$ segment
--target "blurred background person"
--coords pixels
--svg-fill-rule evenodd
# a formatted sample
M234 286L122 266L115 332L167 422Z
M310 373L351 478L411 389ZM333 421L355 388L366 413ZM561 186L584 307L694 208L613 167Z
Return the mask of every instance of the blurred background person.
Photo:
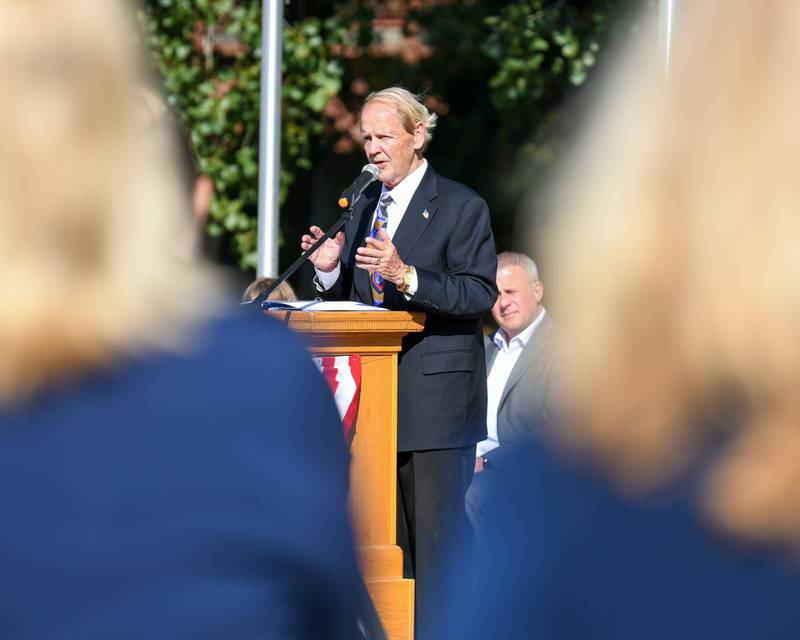
M492 470L502 463L506 445L533 434L552 420L553 391L551 380L557 363L551 339L553 324L543 305L544 285L540 280L537 265L529 256L515 252L503 252L498 255L497 282L499 296L492 309L492 317L498 325L497 332L485 340L488 390L487 423L488 438L477 445L474 476L466 495L467 514L474 529L479 530L486 506L488 479L492 474Z
M250 284L243 293L242 298L242 302L251 302L271 287L277 278L271 277L259 277ZM269 300L276 300L295 301L298 299L294 290L288 281L283 281L268 297Z
M0 507L4 520L0 538L0 636L7 638L357 638L354 596L360 588L346 509L347 458L336 411L321 377L301 346L280 325L247 310L224 312L216 281L177 241L191 234L190 204L167 145L145 134L137 89L143 79L131 7L121 0L11 0L0 4L0 134L4 147L0 162L0 411Z
M493 552L479 559L478 592L461 594L446 637L530 638L795 638L800 627L800 571L796 556L800 543L800 405L797 392L800 381L800 259L797 252L800 198L796 152L800 145L800 4L792 0L759 3L707 0L685 4L667 87L656 59L655 30L646 30L637 48L626 52L551 203L552 224L541 237L553 250L550 278L553 304L566 329L567 406L558 458L536 441L523 448L515 470L501 471L487 538Z

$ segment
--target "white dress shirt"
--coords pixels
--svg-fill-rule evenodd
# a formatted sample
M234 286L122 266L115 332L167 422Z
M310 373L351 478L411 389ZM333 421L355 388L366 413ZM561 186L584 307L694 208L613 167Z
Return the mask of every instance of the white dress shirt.
M390 239L393 238L404 216L413 196L421 183L428 165L427 160L423 159L421 165L414 170L392 189L388 189L383 185L380 196L388 192L393 199L387 208L387 222L385 228L386 232ZM341 261L332 272L322 272L314 268L319 282L325 290L332 287L338 279L341 267ZM416 292L418 285L416 272L414 272L411 285L405 295L408 299ZM372 216L369 227L371 231L377 212L377 206Z
M509 377L515 365L534 332L541 323L546 313L543 307L535 320L525 329L508 342L504 331L500 329L494 334L494 342L498 349L487 378L487 439L478 443L476 450L476 457L480 457L499 446L497 427L497 417L501 398Z

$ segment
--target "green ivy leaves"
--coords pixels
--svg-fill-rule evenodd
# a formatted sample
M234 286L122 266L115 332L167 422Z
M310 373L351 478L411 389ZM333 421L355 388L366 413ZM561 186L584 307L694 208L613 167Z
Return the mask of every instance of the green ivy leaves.
M256 223L258 191L258 140L261 45L261 0L149 0L140 13L156 66L162 77L170 105L188 134L199 170L213 179L215 191L208 228L211 235L231 235L242 268L254 268L257 261ZM285 27L283 37L283 113L280 203L284 203L289 188L297 171L310 169L311 142L321 130L320 113L340 88L342 66L329 54L333 41L340 45L348 36L348 31L334 20L323 22L313 16Z
M490 31L483 46L484 53L496 62L499 67L489 82L494 103L501 110L513 109L542 98L556 91L560 85L580 86L587 78L589 70L596 63L596 54L599 48L599 37L605 25L604 10L615 3L611 0L597 0L590 9L580 8L580 3L569 3L562 0L518 0L507 5L496 15L488 16L485 22Z

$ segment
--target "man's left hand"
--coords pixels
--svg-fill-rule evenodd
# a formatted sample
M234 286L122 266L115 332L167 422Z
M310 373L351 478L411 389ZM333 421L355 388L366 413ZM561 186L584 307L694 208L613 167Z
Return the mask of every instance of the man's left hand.
M403 281L406 266L400 258L394 245L385 230L381 228L378 238L366 237L366 246L358 248L355 258L357 267L369 271L370 273L377 272L381 274L385 280L400 285Z

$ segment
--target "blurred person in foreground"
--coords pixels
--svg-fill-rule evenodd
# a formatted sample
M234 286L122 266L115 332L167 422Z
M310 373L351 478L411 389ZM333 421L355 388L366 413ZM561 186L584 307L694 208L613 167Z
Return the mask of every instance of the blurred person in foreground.
M131 9L123 0L8 0L0 4L0 134L5 150L0 156L0 415L0 637L17 639L62 638L109 639L356 638L354 594L359 586L346 507L347 459L337 414L325 384L305 352L282 326L246 309L223 314L214 279L174 241L190 233L189 203L166 147L144 135L135 92L142 71Z
M473 474L476 443L486 437L486 382L482 315L492 307L497 296L495 284L496 256L487 203L466 186L438 175L423 156L436 126L436 116L408 90L393 87L368 95L360 115L360 129L367 160L379 167L378 181L366 189L344 231L328 241L310 257L316 272L314 283L322 298L354 300L396 311L426 311L424 331L405 336L399 356L397 391L398 506L397 511L397 540L403 551L404 576L415 579L415 624L417 639L431 637L430 619L441 610L441 599L452 587L440 581L440 567L463 559L453 553L467 529L465 495ZM323 232L317 226L301 238L301 249L307 250Z
M443 637L556 638L622 639L796 638L800 627L800 506L796 497L800 480L800 259L798 253L800 194L797 154L800 143L800 6L795 0L755 3L706 0L685 5L667 88L656 58L656 29L649 30L617 67L589 130L552 201L552 224L542 237L554 250L550 273L551 297L568 334L565 422L553 432L557 454L535 441L521 448L516 469L501 470L487 539L493 553L479 559L478 593L456 593L457 608Z
M553 323L542 304L544 286L540 279L537 265L529 256L516 252L499 253L496 279L499 296L492 309L492 317L498 325L497 331L485 340L488 391L487 424L488 438L477 445L474 476L466 495L466 510L473 528L477 533L483 525L487 504L489 480L496 468L502 464L508 444L535 434L549 424L554 401L553 380L557 361L552 339Z

